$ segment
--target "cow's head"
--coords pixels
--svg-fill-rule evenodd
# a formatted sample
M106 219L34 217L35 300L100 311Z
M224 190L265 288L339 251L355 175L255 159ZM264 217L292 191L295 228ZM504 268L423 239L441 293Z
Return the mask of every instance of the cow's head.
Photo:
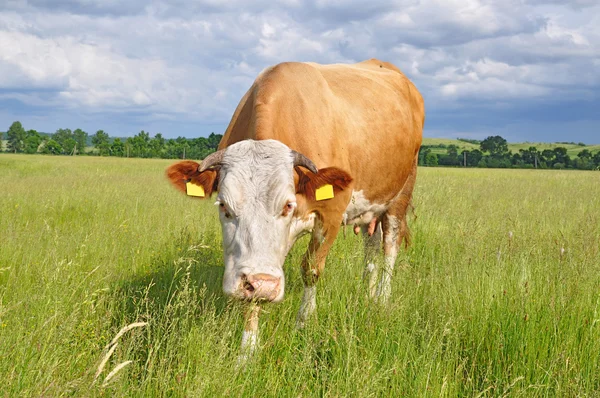
M216 204L222 228L225 270L222 288L226 294L242 299L259 299L277 302L283 299L285 282L283 270L283 264L288 251L300 233L312 226L309 220L320 217L315 197L315 189L329 183L337 193L347 188L352 179L346 172L332 167L318 170L312 161L277 140L244 140L208 156L201 164L191 161L182 161L174 164L167 169L167 175L172 184L181 191L186 192L187 183L202 187L206 198L210 197L212 193L218 191Z

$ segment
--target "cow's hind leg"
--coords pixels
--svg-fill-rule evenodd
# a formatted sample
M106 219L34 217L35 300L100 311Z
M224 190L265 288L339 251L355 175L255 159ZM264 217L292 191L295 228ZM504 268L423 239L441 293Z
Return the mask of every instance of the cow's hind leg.
M399 196L389 208L382 218L383 243L384 255L385 259L376 293L376 295L384 304L389 299L391 292L391 280L400 244L404 241L407 248L411 240L407 222L407 212L411 202L414 185L416 180L417 162L415 158L415 164Z
M379 273L379 264L381 259L382 230L380 221L378 222L372 235L369 235L369 226L365 225L361 226L362 236L363 234L364 250L364 256L365 266L363 274L363 280L367 283L369 294L372 298L376 295L377 281Z
M400 226L401 222L397 216L386 213L383 218L382 225L384 240L384 265L382 268L381 275L378 286L377 285L376 295L380 301L384 303L388 301L391 293L391 280L398 252L398 236L401 228Z

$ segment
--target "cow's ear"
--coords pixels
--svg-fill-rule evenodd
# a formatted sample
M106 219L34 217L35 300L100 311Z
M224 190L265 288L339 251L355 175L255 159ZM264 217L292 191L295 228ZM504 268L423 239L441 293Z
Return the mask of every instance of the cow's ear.
M335 194L340 192L347 188L352 181L352 177L345 171L335 167L329 167L318 170L317 174L310 172L306 173L296 168L298 175L298 181L296 187L296 193L301 194L306 196L307 200L325 200L335 196Z
M193 161L181 161L169 166L166 171L166 176L175 188L195 198L210 197L213 192L217 190L218 178L218 170L210 169L203 172L198 172L199 164ZM189 187L187 183L191 184Z

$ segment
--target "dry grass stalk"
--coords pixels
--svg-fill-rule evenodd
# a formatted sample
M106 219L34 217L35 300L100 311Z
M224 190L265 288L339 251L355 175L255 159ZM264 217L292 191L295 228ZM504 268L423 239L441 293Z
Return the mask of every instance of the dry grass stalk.
M108 350L106 354L100 363L97 370L95 374L93 383L95 383L100 374L102 373L108 361L114 352L118 344L119 338L128 331L134 328L147 326L148 322L137 322L128 325L122 328L105 348L104 350ZM103 386L121 369L131 363L131 361L125 361L113 369L106 378L103 383Z
M96 381L98 377L102 372L104 370L105 366L109 359L112 355L116 348L118 344L119 343L115 343L109 350L100 363L94 377L94 382Z
M105 387L108 383L120 370L128 365L134 361L128 360L116 366L107 376L104 381L102 386Z
M147 322L136 322L138 323L133 323L122 328L113 339L105 348L106 349L107 349L117 342L120 337L128 331L134 328L139 327L143 327L147 325Z

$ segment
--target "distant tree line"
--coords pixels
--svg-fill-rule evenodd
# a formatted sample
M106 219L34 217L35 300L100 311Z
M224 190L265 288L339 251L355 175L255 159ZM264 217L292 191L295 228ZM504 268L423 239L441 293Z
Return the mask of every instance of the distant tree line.
M588 149L581 150L575 158L571 158L564 147L540 150L533 146L514 153L509 150L507 141L500 136L491 136L479 142L479 149L467 150L461 150L455 145L443 145L446 150L446 154L436 154L431 149L439 149L442 145L434 146L423 145L419 154L419 165L428 166L498 168L524 168L559 169L600 170L600 151L594 154ZM472 144L473 140L463 140Z
M131 157L152 158L183 158L202 159L216 150L223 135L212 133L208 136L190 139L182 137L167 139L157 132L152 138L148 132L142 131L132 137L123 138L111 137L101 129L91 136L81 129L58 129L54 134L42 133L32 130L25 130L20 121L15 121L6 132L6 152L32 154L37 153L57 155L85 155ZM0 138L3 138L0 132Z
M148 132L142 131L132 137L122 138L113 138L101 129L91 136L81 129L58 129L54 134L42 133L32 130L25 130L20 121L15 121L5 134L7 142L6 152L32 154L37 153L57 155L86 155L153 158L179 158L202 159L216 150L223 135L212 133L208 136L190 139L182 137L167 140L159 132L152 137ZM600 170L600 152L593 153L587 149L581 150L575 158L571 158L564 147L540 150L533 146L514 153L509 150L507 141L500 136L490 136L483 140L459 138L458 140L479 146L479 149L461 150L457 145L422 145L419 155L419 165L426 166L497 168L579 169L584 170ZM434 153L433 149L445 149L446 153L440 154ZM586 146L581 143L565 143L564 144Z

